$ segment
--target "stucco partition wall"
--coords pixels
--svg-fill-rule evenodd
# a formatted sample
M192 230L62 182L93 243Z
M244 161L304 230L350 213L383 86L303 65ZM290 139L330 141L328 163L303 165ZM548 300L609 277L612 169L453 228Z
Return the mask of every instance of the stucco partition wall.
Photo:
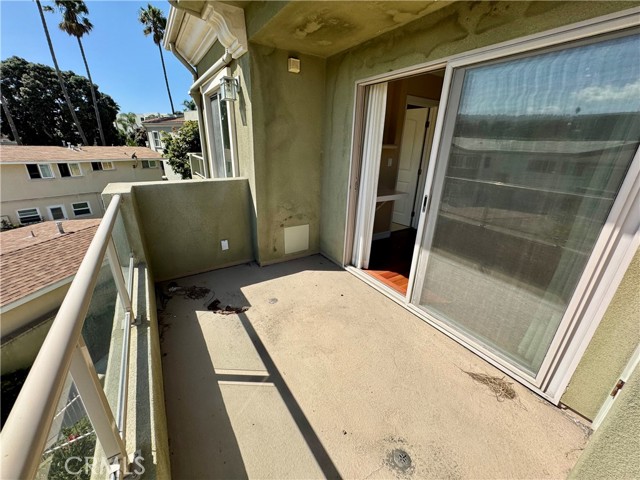
M355 81L387 72L443 58L489 45L536 33L637 6L638 2L456 2L436 12L328 59L327 70L324 147L322 179L322 210L320 250L339 263L343 263L346 215L353 121Z
M577 480L624 479L640 479L640 367L636 369L618 395L619 396L598 430L594 433L568 478Z
M148 264L156 281L172 279L254 260L251 240L250 207L250 193L247 178L214 180L198 180L172 183L163 182L133 185L141 230L145 240ZM229 250L223 251L221 247L221 240L228 240Z
M261 265L298 256L319 252L320 224L320 183L322 151L325 61L317 57L302 55L295 55L301 60L301 73L295 74L287 72L287 60L290 52L258 45L250 44L251 82L254 87L251 91L253 118L253 153L255 173L255 187L257 211L257 236L259 259ZM309 249L285 256L284 233L285 227L309 224Z
M635 349L640 342L640 252L637 252L627 270L619 287L574 374L561 402L589 419L594 419Z

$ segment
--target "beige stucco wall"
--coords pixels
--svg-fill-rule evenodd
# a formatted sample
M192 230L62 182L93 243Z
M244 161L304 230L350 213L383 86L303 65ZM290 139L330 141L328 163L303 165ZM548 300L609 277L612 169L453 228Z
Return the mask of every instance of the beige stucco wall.
M328 59L327 68L325 97L322 185L321 251L341 264L344 256L345 221L349 178L355 85L356 81L387 72L445 58L452 55L588 19L635 6L637 2L455 2L441 10Z
M595 417L636 347L640 342L640 252L637 252L604 316L576 370L566 391L561 400L565 404L582 415L590 419Z
M19 330L24 328L38 319L58 309L62 302L71 283L71 277L68 282L38 296L36 296L28 301L9 310L5 309L12 306L9 304L2 309L2 318L0 324L0 338L4 338Z
M147 263L156 281L172 279L254 260L251 238L250 205L250 192L247 178L213 180L194 180L179 182L151 182L131 184L114 184L105 189L104 197L108 199L112 194L121 193L124 199L121 210L127 232L129 244L138 260ZM223 251L221 247L221 240L228 240L229 250Z
M115 170L92 171L90 162L81 162L80 166L83 173L82 177L60 177L57 165L50 164L55 176L53 179L30 179L24 164L0 164L0 214L9 216L13 223L18 224L16 210L26 208L40 208L40 215L51 221L47 206L64 205L68 219L74 218L71 202L84 201L89 201L93 215L81 218L101 217L104 212L99 200L100 194L109 183L130 181L132 182L161 180L162 172L159 166L155 168L143 169L139 161L137 168L133 168L134 162L114 162ZM133 147L131 154L135 151Z
M640 367L637 367L627 383L620 391L617 399L598 430L594 433L568 478L576 480L605 480L636 479L640 478Z

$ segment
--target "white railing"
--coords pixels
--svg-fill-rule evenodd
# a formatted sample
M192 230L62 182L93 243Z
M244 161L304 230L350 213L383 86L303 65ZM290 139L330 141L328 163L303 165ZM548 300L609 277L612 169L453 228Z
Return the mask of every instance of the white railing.
M30 371L0 435L1 455L1 479L33 479L39 468L60 398L64 393L66 379L71 375L96 435L97 440L109 462L111 476L117 478L127 474L129 466L125 445L125 431L130 329L134 316L131 300L133 261L131 256L129 267L129 289L125 283L112 235L119 209L120 195L113 195L110 203ZM119 387L117 415L113 414L82 335L82 330L105 256L108 260L125 317Z

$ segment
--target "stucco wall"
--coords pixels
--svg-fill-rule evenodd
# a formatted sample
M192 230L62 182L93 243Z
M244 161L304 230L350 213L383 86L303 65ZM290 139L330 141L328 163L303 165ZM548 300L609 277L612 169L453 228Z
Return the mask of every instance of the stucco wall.
M240 178L219 180L196 180L181 182L156 182L132 185L137 216L145 245L146 259L156 281L171 279L253 260L251 240L250 209L250 193L247 179ZM220 242L224 239L229 241L229 249L223 252Z
M320 245L320 183L322 150L325 61L317 57L298 55L301 62L301 73L295 74L287 72L287 60L290 52L257 45L250 45L251 83L254 87L251 91L253 118L253 153L255 173L255 197L257 208L257 230L258 260L263 264L290 258L294 255L318 253ZM291 255L285 255L284 234L285 227L309 224L309 250Z
M342 263L344 256L345 220L350 164L355 82L371 76L440 59L466 51L562 26L635 6L637 2L456 2L438 11L327 60L324 124L325 128L322 180L322 208L320 250L336 261Z
M598 430L594 433L571 473L569 478L578 480L629 479L640 479L640 368L636 368L626 385L620 391L617 399Z
M640 342L640 252L637 252L602 320L582 358L561 401L569 407L591 420L595 417L636 347Z

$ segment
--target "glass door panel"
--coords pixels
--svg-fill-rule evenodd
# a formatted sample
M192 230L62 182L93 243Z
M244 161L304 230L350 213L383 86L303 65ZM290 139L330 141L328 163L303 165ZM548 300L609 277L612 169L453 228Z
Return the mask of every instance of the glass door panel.
M455 70L452 85L453 111L447 112L441 154L446 163L439 166L434 192L438 200L433 204L425 247L429 255L418 296L420 306L449 326L525 372L535 377L546 355L638 147L640 136L640 64L636 59L640 48L640 35L628 36Z

